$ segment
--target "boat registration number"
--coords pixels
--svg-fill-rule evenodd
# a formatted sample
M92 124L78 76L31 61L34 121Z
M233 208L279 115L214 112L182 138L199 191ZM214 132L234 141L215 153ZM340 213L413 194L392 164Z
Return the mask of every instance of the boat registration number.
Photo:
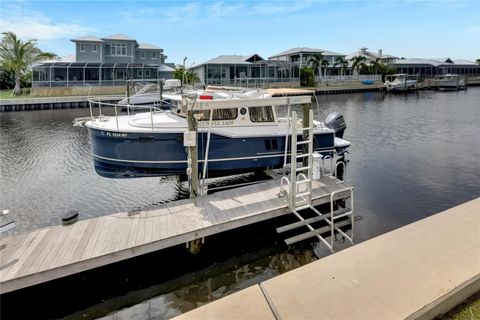
M102 136L114 137L121 138L125 138L127 137L127 133L123 133L109 132L108 131L106 132L103 131L101 132Z

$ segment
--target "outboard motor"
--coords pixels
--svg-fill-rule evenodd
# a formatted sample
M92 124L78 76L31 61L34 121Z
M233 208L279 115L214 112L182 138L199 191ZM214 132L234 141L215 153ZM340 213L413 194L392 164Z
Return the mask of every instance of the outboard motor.
M346 128L346 123L344 118L343 115L337 112L331 112L327 117L325 121L325 125L329 128L334 130L335 132L335 136L339 138L343 138L343 135Z

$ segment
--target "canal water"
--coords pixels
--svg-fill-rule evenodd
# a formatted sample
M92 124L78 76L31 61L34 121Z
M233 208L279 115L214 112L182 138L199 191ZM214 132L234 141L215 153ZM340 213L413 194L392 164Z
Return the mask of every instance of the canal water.
M363 219L357 223L355 234L358 243L480 196L480 88L473 87L466 91L452 92L426 91L402 95L384 95L374 92L355 94L320 96L320 119L324 119L331 111L338 111L345 116L347 123L345 138L352 143L348 157L347 181L355 187L355 211ZM78 210L82 219L148 206L185 197L186 185L173 178L150 178L115 180L100 177L94 172L86 129L72 126L73 118L89 115L87 109L59 110L0 113L0 210L9 209L8 216L16 221L15 233L60 223L60 217L69 210ZM246 287L320 258L329 253L317 241L307 242L288 248L278 241L263 238L261 244L246 252L239 246L232 246L230 253L212 251L209 262L198 270L186 268L187 275L144 285L126 295L109 297L100 307L83 307L70 313L74 317L92 318L105 315L112 319L130 319L169 318ZM255 230L246 237L256 237ZM238 178L247 181L252 177ZM215 260L216 254L223 257Z

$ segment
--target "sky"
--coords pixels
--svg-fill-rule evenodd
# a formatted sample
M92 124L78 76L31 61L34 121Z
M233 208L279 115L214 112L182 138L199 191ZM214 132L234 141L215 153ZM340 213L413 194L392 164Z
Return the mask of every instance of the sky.
M464 0L439 0L435 1L415 0L380 1L339 0L255 1L153 1L52 1L20 0L14 1L0 0L0 28L2 32L11 31L23 39L37 39L40 49L53 52L61 56L74 54L74 45L69 39L87 35L100 37L121 33L136 39L139 43L150 43L163 48L169 62L180 64L185 56L187 66L199 64L222 54L247 55L257 53L264 58L295 47L319 48L340 53L349 54L364 46L375 52L381 48L384 53L407 58L445 58L474 60L480 58L480 1Z

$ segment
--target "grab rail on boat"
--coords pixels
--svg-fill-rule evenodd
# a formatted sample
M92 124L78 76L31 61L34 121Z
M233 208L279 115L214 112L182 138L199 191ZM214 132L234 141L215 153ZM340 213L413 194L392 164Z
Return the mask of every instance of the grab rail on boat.
M137 105L129 104L121 105L117 103L114 103L102 101L98 98L89 98L88 101L89 103L90 117L93 122L97 118L103 118L102 111L102 106L107 107L113 107L117 130L119 130L118 119L118 112L117 107L126 108L127 112L127 115L130 115L130 110L137 109L143 109L150 112L151 126L152 131L154 130L153 113L158 112L165 112L161 108L157 107L157 104L154 100L153 105ZM98 116L94 116L93 107L98 104ZM171 103L164 101L160 101L160 103L166 103L171 105Z

